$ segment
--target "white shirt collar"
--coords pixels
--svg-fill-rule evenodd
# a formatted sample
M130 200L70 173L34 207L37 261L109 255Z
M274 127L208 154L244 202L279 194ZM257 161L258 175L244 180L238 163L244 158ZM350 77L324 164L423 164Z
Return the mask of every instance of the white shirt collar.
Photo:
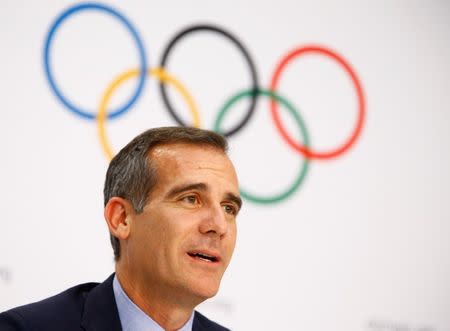
M164 329L134 303L131 300L124 291L119 282L115 274L113 281L113 290L123 331L164 331ZM177 331L192 331L194 312L193 312L190 318L184 326Z

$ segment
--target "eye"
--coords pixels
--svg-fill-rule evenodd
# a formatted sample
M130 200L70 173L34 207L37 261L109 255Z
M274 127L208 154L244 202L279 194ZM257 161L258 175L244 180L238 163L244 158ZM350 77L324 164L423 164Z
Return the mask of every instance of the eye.
M231 215L236 216L238 212L238 208L235 206L231 204L224 204L222 207L226 213Z
M199 202L198 197L195 195L187 195L189 196L184 196L181 200L184 202L191 204L195 204Z

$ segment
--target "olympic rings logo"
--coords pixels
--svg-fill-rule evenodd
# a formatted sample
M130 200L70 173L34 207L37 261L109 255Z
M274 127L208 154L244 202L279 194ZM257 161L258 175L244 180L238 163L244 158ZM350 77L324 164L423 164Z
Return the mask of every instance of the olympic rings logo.
M252 84L247 90L239 91L224 104L217 114L213 130L229 137L243 128L250 120L256 107L258 99L262 96L270 99L270 106L271 116L279 133L289 146L304 157L302 166L293 184L281 192L270 196L263 196L241 189L241 193L244 198L255 203L268 204L279 202L289 197L299 189L308 172L310 160L327 160L340 156L346 152L354 145L361 133L365 119L366 107L363 87L355 71L347 60L336 52L323 46L309 45L296 48L283 57L277 66L272 77L269 88L262 88L259 83L256 68L248 51L237 37L224 29L214 25L195 25L187 27L176 34L169 42L163 53L159 67L149 68L145 48L137 30L127 18L117 10L109 6L98 3L81 3L70 7L62 12L52 23L45 39L43 57L45 74L51 90L64 107L78 116L87 120L96 120L99 139L103 150L106 156L111 159L114 155L107 136L105 125L106 119L115 119L131 109L141 95L148 75L158 80L162 99L170 115L178 125L200 127L200 115L194 100L182 83L165 70L171 53L178 42L188 35L201 32L211 32L224 38L230 42L239 50L248 66ZM64 22L74 15L89 11L93 11L105 14L119 21L127 30L136 45L140 62L138 67L119 74L105 90L97 111L82 108L66 97L61 88L56 84L51 65L51 52L53 39L57 31ZM321 152L311 149L308 131L304 122L297 109L276 90L283 72L292 61L306 54L313 54L326 57L337 63L349 77L356 93L358 112L355 124L352 132L347 139L336 148ZM109 101L118 87L126 81L135 77L139 79L136 89L128 101L116 109L108 109ZM221 130L221 125L227 113L242 98L250 98L250 103L243 118L239 124L227 131ZM177 113L167 94L166 87L167 83L171 85L181 94L189 109L192 117L192 123L185 123ZM279 114L278 104L289 112L298 127L302 139L301 143L292 138L284 127Z

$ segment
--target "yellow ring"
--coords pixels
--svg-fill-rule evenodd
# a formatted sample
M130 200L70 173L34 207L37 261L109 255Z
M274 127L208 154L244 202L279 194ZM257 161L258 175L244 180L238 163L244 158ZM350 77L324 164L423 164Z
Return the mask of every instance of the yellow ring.
M129 70L121 74L115 79L112 82L107 88L101 100L97 117L97 126L99 139L103 150L109 160L113 158L114 154L109 143L106 132L105 125L107 112L106 110L110 99L112 95L121 84L131 78L138 76L141 70L133 69L134 70ZM185 100L192 115L194 127L200 127L200 116L194 101L192 97L184 86L176 79L161 68L155 68L147 71L148 74L155 77L160 81L172 84Z

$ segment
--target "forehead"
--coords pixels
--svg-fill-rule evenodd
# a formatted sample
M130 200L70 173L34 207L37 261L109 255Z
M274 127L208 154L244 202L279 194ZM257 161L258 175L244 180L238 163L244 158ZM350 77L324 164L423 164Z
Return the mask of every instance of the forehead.
M204 181L209 179L226 181L237 187L237 178L234 166L224 151L212 146L203 144L176 143L158 145L151 149L149 153L152 165L156 169L157 180L156 187L159 184L165 184L183 181Z

